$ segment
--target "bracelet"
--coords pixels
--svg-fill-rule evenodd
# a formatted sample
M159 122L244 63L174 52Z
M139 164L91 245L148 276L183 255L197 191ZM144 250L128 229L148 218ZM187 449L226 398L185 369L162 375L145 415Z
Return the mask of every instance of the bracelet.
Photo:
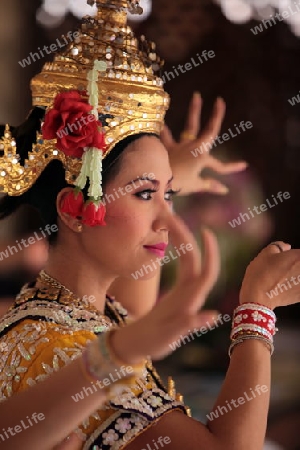
M242 324L232 329L230 336L230 337L233 341L239 334L251 334L260 335L270 340L273 340L273 335L266 329L257 325L245 323L242 323Z
M137 378L144 374L145 368L145 364L146 360L140 364L134 365L124 364L119 361L115 360L110 349L106 344L109 340L109 336L104 336L112 334L110 332L106 332L88 344L81 357L81 366L83 374L89 382L96 382L105 379L107 380L105 385L109 385L111 388L103 388L107 393L112 391L115 392L116 390L113 386L118 385L123 387L134 384Z
M112 336L117 330L117 328L114 328L108 332L101 334L98 338L98 344L100 352L107 364L112 367L116 368L116 367L120 368L124 366L128 366L132 367L135 373L140 373L144 371L146 362L146 359L139 364L129 364L121 360L116 356L111 347L110 341Z
M270 351L271 356L273 355L274 351L274 345L271 341L260 336L254 335L241 335L240 337L232 342L229 348L228 353L229 357L231 358L233 350L235 347L237 345L244 342L245 340L254 339L262 341L268 347Z
M260 340L267 345L272 356L274 351L273 338L278 330L275 326L276 322L276 316L274 312L266 306L255 303L246 303L239 306L235 309L232 324L232 330L230 336L232 342L229 348L229 355L230 357L235 346L245 340L252 339Z
M276 316L274 312L268 308L262 305L254 303L249 303L238 306L235 310L233 319L231 335L231 339L234 339L238 333L243 332L250 331L256 334L256 333L271 340L278 330L275 326L276 322Z

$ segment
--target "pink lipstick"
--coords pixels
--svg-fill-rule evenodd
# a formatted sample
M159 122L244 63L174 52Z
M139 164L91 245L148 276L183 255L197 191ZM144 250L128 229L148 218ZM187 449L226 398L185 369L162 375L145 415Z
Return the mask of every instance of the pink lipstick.
M166 248L167 248L168 244L164 243L157 243L159 244L151 245L145 245L144 248L145 248L153 253L154 253L160 257L164 257Z

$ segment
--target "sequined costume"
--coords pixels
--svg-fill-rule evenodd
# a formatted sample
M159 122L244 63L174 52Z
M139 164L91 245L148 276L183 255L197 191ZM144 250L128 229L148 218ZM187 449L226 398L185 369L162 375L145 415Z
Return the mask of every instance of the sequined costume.
M109 298L107 300L104 314L86 302L79 301L66 290L52 287L38 287L34 284L24 286L13 306L0 322L0 346L1 352L0 375L0 400L4 401L15 393L25 390L39 382L72 361L81 354L86 344L98 334L106 331L113 326L122 325L126 322L126 312L119 303ZM79 426L76 432L84 441L82 449L118 450L126 447L129 442L144 431L163 415L175 409L188 413L188 409L183 404L180 395L175 393L172 380L169 380L169 389L166 389L149 360L145 367L144 375L138 379L133 387L124 388L123 392L108 402ZM98 389L87 382L80 392L73 394L74 406L85 396L92 395Z

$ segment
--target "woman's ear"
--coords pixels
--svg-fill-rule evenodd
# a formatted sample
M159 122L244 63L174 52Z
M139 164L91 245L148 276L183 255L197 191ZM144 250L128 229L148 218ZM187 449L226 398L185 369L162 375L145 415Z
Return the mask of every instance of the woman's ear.
M63 223L70 229L75 232L79 233L82 231L83 227L81 220L81 217L74 217L67 213L63 212L62 211L62 206L68 194L73 191L73 187L67 187L63 189L62 189L57 196L56 203L57 212L58 216Z

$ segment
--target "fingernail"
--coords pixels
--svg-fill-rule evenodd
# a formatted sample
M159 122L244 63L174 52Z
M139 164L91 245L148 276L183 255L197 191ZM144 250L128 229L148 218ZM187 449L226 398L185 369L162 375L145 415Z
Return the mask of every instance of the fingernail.
M218 186L216 190L214 191L221 194L227 194L229 192L229 188L225 186Z
M218 311L214 311L209 313L204 313L202 314L202 318L204 319L208 322L218 319L218 318L220 314Z

